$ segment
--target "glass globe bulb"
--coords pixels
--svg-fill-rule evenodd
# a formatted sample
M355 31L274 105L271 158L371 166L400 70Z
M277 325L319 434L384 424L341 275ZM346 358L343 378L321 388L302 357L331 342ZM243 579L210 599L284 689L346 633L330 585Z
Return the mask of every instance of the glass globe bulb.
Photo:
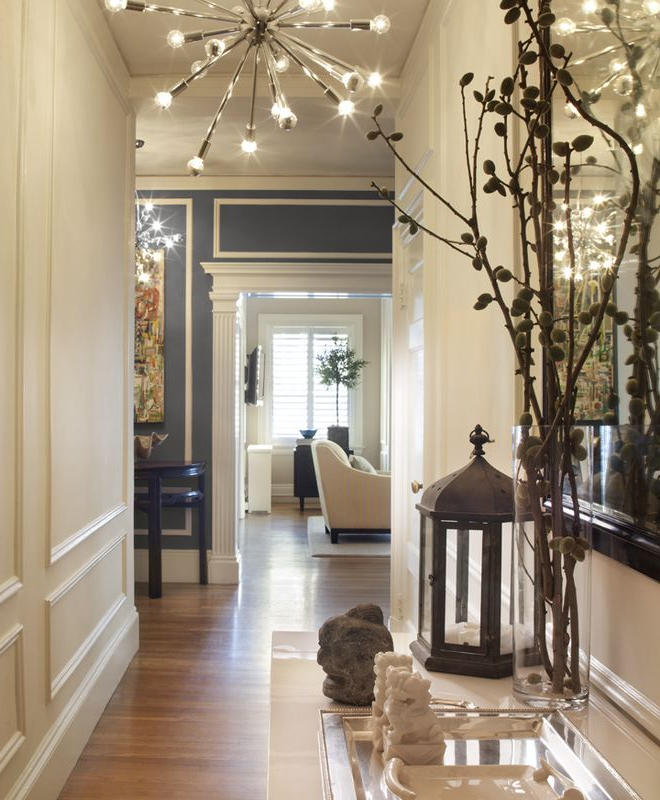
M105 7L109 12L115 13L126 9L128 0L105 0Z
M167 109L171 106L173 97L169 91L163 91L157 93L155 99L157 105L162 109Z
M584 0L582 7L583 12L588 14L591 13L595 13L598 9L598 4L597 0Z
M196 155L187 162L187 168L190 175L196 176L202 173L204 169L204 163L203 159Z
M183 33L179 30L171 30L167 35L166 40L168 45L174 49L179 48L185 43L185 37Z
M242 151L247 154L251 154L257 151L257 142L253 139L247 139L247 138L242 141L241 146Z
M191 68L191 73L196 73L204 66L206 62L202 60L199 60L192 63ZM206 73L206 72L196 76L197 78L201 78L205 77Z
M301 9L308 11L313 11L317 10L321 5L321 0L299 0L299 5Z
M615 80L612 85L613 91L620 96L627 96L631 94L633 90L633 78L628 74L620 74Z
M209 58L214 57L222 56L226 48L226 43L222 40L216 38L208 40L205 44L205 52Z
M644 144L640 142L634 145L633 144L632 150L635 155L639 155L643 154L644 150Z
M363 77L356 70L351 72L346 72L342 77L342 82L349 92L353 93L363 88L365 82Z
M391 23L388 17L384 15L379 15L370 20L370 29L378 34L383 34L388 32L390 28Z
M324 7L326 11L330 11L334 10L335 6L335 0L322 0L323 7Z
M284 54L280 54L276 57L275 64L275 69L278 73L282 73L288 70L290 65L290 61L288 57Z
M643 10L649 14L656 14L660 13L660 0L645 0L642 4Z
M374 72L369 75L367 83L372 88L376 88L382 84L382 76L379 72Z
M283 109L280 106L277 102L274 102L272 106L270 111L271 115L274 119L278 119Z
M578 112L575 106L572 103L568 102L564 106L564 112L566 116L570 119L574 119L579 116Z
M338 106L338 111L341 116L347 116L351 114L355 109L355 104L351 100L345 99L340 102Z
M278 120L278 124L281 130L290 131L297 125L298 119L297 117L290 108L282 108Z
M637 118L645 118L647 115L646 109L643 103L638 103L635 109L635 113Z
M613 73L619 73L623 71L626 67L626 62L617 58L613 58L608 64L608 69Z
M555 34L560 37L571 35L576 32L577 27L574 21L567 17L562 17L555 22L552 26L552 29Z

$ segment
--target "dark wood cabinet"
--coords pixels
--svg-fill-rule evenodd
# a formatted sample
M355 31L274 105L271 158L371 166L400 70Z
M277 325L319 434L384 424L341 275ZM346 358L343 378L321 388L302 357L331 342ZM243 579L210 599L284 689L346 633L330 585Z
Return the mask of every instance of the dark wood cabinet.
M294 496L299 498L300 510L304 510L304 501L306 497L319 498L318 490L312 457L311 446L311 441L308 443L299 443L294 450Z

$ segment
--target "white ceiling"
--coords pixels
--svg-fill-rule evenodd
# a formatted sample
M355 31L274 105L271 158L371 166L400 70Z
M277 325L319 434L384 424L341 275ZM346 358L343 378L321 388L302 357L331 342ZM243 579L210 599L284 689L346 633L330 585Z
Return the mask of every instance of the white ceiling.
M337 0L336 10L326 15L331 20L369 19L384 13L391 19L391 31L380 36L370 32L336 30L322 31L294 31L300 38L367 72L378 70L385 76L381 89L364 88L356 98L357 112L348 119L338 116L335 106L323 96L319 88L294 67L282 77L283 88L300 122L292 132L282 132L268 114L271 104L265 79L260 77L256 117L258 153L246 157L239 148L249 115L251 68L247 67L217 126L203 175L276 176L386 176L393 172L392 158L382 142L368 143L364 135L371 127L369 116L376 102L385 104L384 118L392 117L398 96L399 77L428 4L425 0ZM215 29L226 25L157 13L124 12L107 15L112 33L133 79L131 93L137 117L137 136L146 143L136 154L136 168L139 176L186 176L186 161L196 154L223 95L242 48L222 59L210 73L177 97L168 111L157 109L153 99L156 92L170 88L181 78L189 75L191 62L204 57L203 43L193 43L175 51L166 44L165 36L173 27L186 31ZM204 4L198 0L172 0L181 8L200 10ZM237 5L236 0L224 0L227 7ZM309 19L323 19L324 12Z

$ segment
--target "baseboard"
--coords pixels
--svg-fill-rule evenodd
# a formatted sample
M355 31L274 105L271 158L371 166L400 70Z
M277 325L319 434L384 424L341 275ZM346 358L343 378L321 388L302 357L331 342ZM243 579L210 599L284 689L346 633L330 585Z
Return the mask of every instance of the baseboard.
M271 487L271 497L282 497L293 498L293 484L273 484Z
M164 583L199 583L199 550L191 549L162 549L162 574ZM148 582L148 550L134 550L135 582Z
M21 775L4 800L56 800L106 706L138 648L138 615L133 607L125 624L107 644L102 653L81 683L41 742Z
M591 675L591 682L594 687L652 737L660 743L660 707L592 656L590 665Z

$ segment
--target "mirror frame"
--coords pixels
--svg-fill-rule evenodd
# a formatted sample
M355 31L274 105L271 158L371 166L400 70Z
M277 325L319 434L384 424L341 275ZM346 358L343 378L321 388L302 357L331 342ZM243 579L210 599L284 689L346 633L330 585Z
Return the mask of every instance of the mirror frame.
M592 542L594 550L656 581L660 581L660 534L604 511L594 511L592 523ZM543 202L544 208L544 224L552 237L551 226L552 215L548 203L552 189L545 181ZM552 161L553 127L553 110L551 109L548 125L549 133L544 142L544 154L548 164ZM550 84L550 74L545 63L541 61L540 76L541 89L547 94ZM552 247L546 249L548 256L548 274L553 275ZM545 415L547 416L547 393L544 388L543 398ZM550 29L546 29L544 33L546 37L546 45L550 44ZM544 387L548 385L544 375Z

